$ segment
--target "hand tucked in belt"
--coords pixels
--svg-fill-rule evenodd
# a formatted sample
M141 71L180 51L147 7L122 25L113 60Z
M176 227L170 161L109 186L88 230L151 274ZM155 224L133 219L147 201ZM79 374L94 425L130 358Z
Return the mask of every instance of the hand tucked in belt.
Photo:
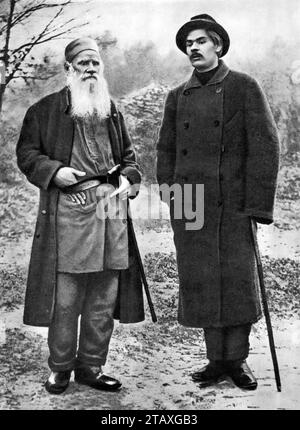
M53 179L54 183L59 187L64 187L72 185L78 182L78 180L75 176L79 176L81 177L86 175L86 172L81 171L71 167L61 167L57 172L54 178ZM72 202L83 205L85 205L86 199L86 195L83 191L78 193L74 194L70 194L69 193L68 198L72 200Z
M59 187L64 187L72 185L78 182L78 180L75 176L80 176L81 177L86 175L86 172L81 171L71 167L61 167L57 172L53 179L54 183Z

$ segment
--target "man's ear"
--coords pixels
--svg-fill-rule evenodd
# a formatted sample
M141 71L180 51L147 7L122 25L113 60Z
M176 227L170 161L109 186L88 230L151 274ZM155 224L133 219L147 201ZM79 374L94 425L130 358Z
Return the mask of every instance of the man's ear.
M64 64L64 68L67 73L69 71L72 70L72 63L66 61Z
M221 54L223 49L223 45L221 44L220 44L216 46L216 52L218 56L218 58Z

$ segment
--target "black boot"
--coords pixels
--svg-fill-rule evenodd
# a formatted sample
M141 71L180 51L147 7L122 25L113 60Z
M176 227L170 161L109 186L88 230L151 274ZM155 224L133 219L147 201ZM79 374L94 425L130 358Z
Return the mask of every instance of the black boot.
M87 385L95 389L109 391L116 391L120 389L122 385L121 382L114 378L104 375L100 370L95 373L90 367L86 366L81 366L75 369L75 380L77 383Z
M223 367L222 362L212 361L211 360L208 364L198 371L195 372L191 374L193 381L199 383L199 387L202 388L215 384L225 373L225 371Z
M236 386L243 389L248 390L255 390L257 387L257 381L247 364L246 361L233 361L227 363L226 367L227 371L226 373L231 377Z
M48 392L52 394L60 394L64 392L67 388L69 384L71 373L71 371L64 371L54 372L52 371L48 379L45 384L45 387Z

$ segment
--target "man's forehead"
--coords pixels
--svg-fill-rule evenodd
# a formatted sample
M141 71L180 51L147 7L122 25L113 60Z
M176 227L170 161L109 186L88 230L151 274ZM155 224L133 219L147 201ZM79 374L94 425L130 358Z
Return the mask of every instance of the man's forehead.
M195 29L188 33L187 38L188 39L195 39L201 37L207 37L208 35L206 30L204 29Z
M95 59L100 60L100 54L99 54L93 50L85 50L77 54L73 61L79 61L84 60Z

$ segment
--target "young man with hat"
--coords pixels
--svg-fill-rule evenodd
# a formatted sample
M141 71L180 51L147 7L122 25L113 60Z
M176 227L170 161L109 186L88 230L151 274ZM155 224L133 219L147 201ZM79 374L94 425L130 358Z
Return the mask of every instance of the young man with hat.
M113 317L118 318L122 322L132 323L144 320L142 286L132 236L132 225L127 217L127 197L134 197L141 178L134 152L122 115L111 100L106 81L103 75L103 65L96 42L89 38L80 38L69 43L65 50L65 66L67 85L60 91L47 96L30 107L26 114L17 147L17 164L29 181L40 189L40 198L38 214L32 249L25 301L24 324L49 327L48 335L50 376L45 385L46 389L53 394L59 394L65 391L69 384L71 373L75 369L75 381L100 390L116 391L122 386L119 381L102 373L102 367L105 363L113 328ZM79 315L81 315L79 341L77 346L77 332Z
M160 185L168 185L173 193L173 198L168 200L165 193L160 194L169 205L177 257L179 280L179 304L178 315L179 323L188 327L203 328L209 363L191 376L202 387L216 383L223 375L229 375L237 386L250 390L256 389L258 383L246 362L249 350L249 337L251 326L262 316L258 289L258 279L250 220L265 224L273 223L273 211L279 160L279 145L276 127L264 93L256 81L246 74L230 70L221 59L229 50L230 40L226 30L209 15L204 14L193 17L179 29L176 38L177 47L187 55L194 69L192 76L187 82L170 91L166 98L164 114L157 145L157 178ZM200 230L186 229L186 217L176 217L176 211L187 196L178 196L175 191L174 184L184 190L186 185L204 184L204 224ZM188 204L190 208L195 207L195 193Z

